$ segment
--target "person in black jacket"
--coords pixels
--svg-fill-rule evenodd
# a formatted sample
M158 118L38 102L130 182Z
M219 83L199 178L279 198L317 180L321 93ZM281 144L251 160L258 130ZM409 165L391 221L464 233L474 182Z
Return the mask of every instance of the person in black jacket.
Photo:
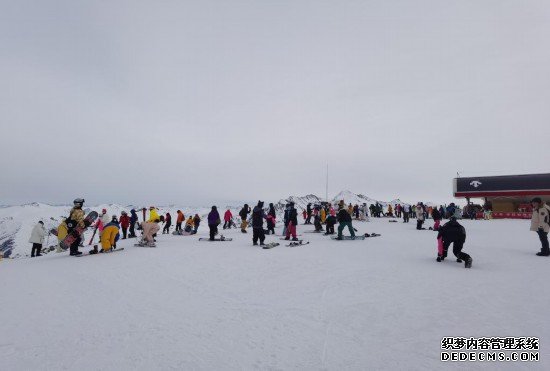
M441 215L437 207L434 207L432 210L432 217L434 221L434 225L433 230L436 231L439 229L441 220Z
M326 219L326 233L323 235L332 235L335 233L334 226L336 223L336 217L332 215L329 214L327 218Z
M135 230L135 225L138 221L138 217L134 208L131 211L130 223L129 232L129 238L134 238L136 237Z
M457 262L465 261L465 268L471 268L473 259L467 254L461 251L466 239L466 232L464 227L456 221L456 219L453 215L448 222L439 228L438 237L443 239L443 256L438 255L437 260L439 262L443 261L447 256L448 249L451 243L453 244L453 253L457 258Z
M253 245L257 245L259 239L260 245L264 245L265 233L263 227L263 222L266 217L265 213L263 209L264 203L260 200L255 208L253 209L252 214L253 239Z
M298 220L298 215L295 206L294 202L290 202L288 210L287 217L285 221L286 225L286 233L285 240L289 240L292 235L292 241L296 241L298 240L296 232L296 227L298 223L297 218Z
M276 213L273 203L270 203L269 206L267 221L267 229L268 233L275 234Z
M306 220L304 224L311 224L312 211L311 204L312 203L309 203L306 208L306 212L307 216Z
M339 205L339 210L337 215L337 219L339 223L337 240L338 239L340 240L344 238L342 233L345 227L348 227L349 231L353 240L355 237L355 235L352 224L352 220L351 216L343 205Z
M241 232L243 233L247 233L246 229L248 225L247 218L248 218L248 214L251 212L251 208L247 205L246 203L239 213L239 215L241 219Z

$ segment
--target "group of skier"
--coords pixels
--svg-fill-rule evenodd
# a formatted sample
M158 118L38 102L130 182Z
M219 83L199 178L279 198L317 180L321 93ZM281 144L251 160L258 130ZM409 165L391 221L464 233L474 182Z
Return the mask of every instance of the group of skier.
M139 219L135 209L130 210L130 216L126 211L122 211L120 217L110 216L104 208L93 225L88 224L83 208L84 199L79 198L74 200L74 205L66 219L61 222L56 231L59 243L57 248L58 252L62 251L61 243L69 233L73 233L77 228L84 229L90 226L94 228L93 241L96 231L99 235L101 250L95 245L90 254L110 251L116 248L116 244L122 232L122 239L137 237L136 230L142 230L141 245L154 246L156 235L160 229L159 223L164 223L163 233L169 233L172 222L170 212L160 216L154 206L149 207L149 218L145 221L145 209L143 209L143 222L139 223ZM437 232L437 261L442 262L446 257L451 244L458 263L464 261L467 268L472 266L472 257L462 251L466 238L466 229L457 221L453 202L446 208L427 207L420 201L415 207L397 204L394 210L389 204L387 215L402 215L406 223L411 215L417 217L417 229L426 229L421 226L429 215L434 221L433 230ZM373 217L378 217L380 204L372 205L345 205L343 200L338 203L337 212L329 202L317 205L308 204L302 213L306 225L311 223L312 217L316 232L323 232L323 224L326 228L325 235L335 234L334 226L338 221L337 239L343 239L343 231L347 228L352 239L356 237L352 222L353 218L364 221L368 216L368 209ZM265 234L275 234L276 216L275 206L271 202L266 212L263 201L259 201L252 210L246 203L239 212L241 232L246 233L250 219L253 233L252 239L253 245L265 245ZM542 244L541 250L537 256L550 256L548 237L550 226L550 207L537 197L532 200L533 211L530 230L536 231ZM283 216L283 234L286 240L297 241L298 212L293 201L285 205ZM182 211L178 210L174 234L184 233L196 234L201 221L200 215L189 216L187 221ZM31 257L40 256L44 237L49 234L40 220L32 230L29 242L32 243ZM217 207L213 206L207 218L209 229L209 240L215 240L221 220ZM82 234L75 234L76 237L69 247L70 255L82 255L78 248L82 245ZM236 227L231 210L227 209L224 215L224 229ZM450 216L448 222L441 226L441 221L444 216ZM263 229L265 220L268 229Z

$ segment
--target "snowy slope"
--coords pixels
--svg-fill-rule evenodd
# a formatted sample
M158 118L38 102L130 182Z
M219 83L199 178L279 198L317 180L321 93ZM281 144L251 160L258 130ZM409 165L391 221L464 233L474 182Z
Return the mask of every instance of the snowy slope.
M546 319L550 287L544 283L550 259L534 256L540 244L526 221L463 221L469 234L465 249L474 259L473 269L468 270L451 259L442 263L435 262L436 249L435 232L414 230L415 224L389 223L384 219L376 219L369 223L355 223L360 232L380 232L382 237L359 241L339 242L314 234L303 234L312 244L297 248L277 247L269 251L251 246L251 237L234 230L226 233L235 241L220 243L198 242L208 232L202 226L197 237L159 235L157 249L135 248L130 240L118 243L126 250L112 254L74 258L65 254L52 254L39 258L0 261L0 281L4 287L0 315L3 320L0 342L3 370L77 369L82 370L155 370L174 369L197 370L428 370L433 369L470 370L550 370L550 322ZM537 363L440 363L440 340L447 336L538 336L541 340L541 361ZM300 233L313 227L299 225ZM280 241L271 235L267 241Z

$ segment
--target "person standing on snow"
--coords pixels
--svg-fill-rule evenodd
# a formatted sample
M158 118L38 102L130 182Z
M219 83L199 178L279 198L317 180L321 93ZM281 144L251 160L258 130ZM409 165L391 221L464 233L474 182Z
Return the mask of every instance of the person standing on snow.
M99 216L99 217L95 225L95 228L97 228L99 236L100 239L105 225L109 223L111 220L108 214L107 215L107 210L104 208Z
M162 234L169 234L170 226L171 228L171 216L169 212L167 212L165 218L165 223Z
M311 224L312 210L311 203L308 203L306 207L306 214L307 216L304 224Z
M411 206L409 205L403 205L403 221L404 223L408 223L409 221Z
M327 217L326 222L326 233L323 234L325 235L333 235L335 232L334 227L336 223L336 216L335 216L331 214Z
M132 209L131 211L130 222L129 233L130 231L129 238L134 238L136 237L135 230L135 226L138 221L138 217L136 212L135 209Z
M248 225L247 219L248 217L248 215L251 211L251 209L248 204L244 204L244 206L239 213L239 215L241 219L241 232L243 233L247 233L246 229Z
M439 229L441 220L441 216L437 207L434 207L432 210L432 218L434 221L434 223L433 230L436 231Z
M289 240L292 235L292 241L298 241L297 235L298 215L294 202L290 202L288 211L286 231L285 240Z
M228 208L224 214L224 222L223 229L230 229L231 227L231 220L233 217L232 213L231 212Z
M182 211L181 210L177 210L177 215L176 228L176 232L181 232L182 228L182 224L185 219L185 217Z
M256 246L259 239L261 247L264 245L265 235L263 227L263 220L267 218L263 209L264 203L265 202L259 201L258 202L257 206L253 208L252 215L253 239L253 245Z
M193 234L196 234L198 230L199 226L201 222L201 219L198 214L194 214L196 215L193 218L194 229L193 230Z
M148 221L150 222L154 222L155 220L159 220L160 222L160 218L156 209L154 206L151 206L149 209L150 214Z
M422 204L423 203L418 203L416 207L417 226L416 228L417 230L421 230L423 229L422 226L424 222L424 210Z
M542 246L540 252L536 253L537 256L550 256L550 251L548 238L548 234L550 230L550 207L544 203L540 197L536 197L532 199L531 203L533 207L533 211L531 221L531 225L530 230L537 232L540 241Z
M29 243L32 243L31 257L37 257L42 255L41 252L43 244L44 239L47 233L45 229L43 221L39 221L32 230L31 235L29 239Z
M85 228L86 226L84 223L85 215L82 209L83 205L86 200L79 198L75 199L73 203L74 205L70 212L69 217L64 221L67 226L67 233L71 233L74 228L78 227ZM82 241L82 237L80 234L70 246L70 255L77 256L83 253L77 250Z
M457 257L457 262L461 263L463 260L465 263L465 268L471 268L473 259L467 254L461 251L466 239L466 232L464 227L457 222L456 218L452 216L449 221L439 228L437 239L441 238L443 242L443 255L438 255L437 260L439 262L443 261L447 256L448 249L451 243L453 244L453 254Z
M122 211L121 214L119 221L120 221L120 226L122 230L123 235L122 239L126 239L127 237L127 231L130 224L130 219L128 216L126 211Z
M210 231L210 239L211 241L215 240L215 235L219 234L218 233L218 227L221 222L219 213L216 206L212 206L211 212L208 215L208 223Z
M348 210L347 211L345 207L342 203L341 205L337 215L337 219L339 223L337 240L342 240L343 238L343 233L342 233L345 227L347 227L350 232L352 239L354 239L355 235L352 224L352 219L351 215Z
M276 216L276 212L273 203L269 203L269 210L267 216L267 227L268 233L275 234Z

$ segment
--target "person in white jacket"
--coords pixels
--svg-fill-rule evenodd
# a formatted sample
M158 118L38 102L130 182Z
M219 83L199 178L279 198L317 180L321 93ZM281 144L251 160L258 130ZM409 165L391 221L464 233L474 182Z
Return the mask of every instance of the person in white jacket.
M39 221L35 227L33 228L29 242L33 244L31 253L31 257L41 256L41 251L43 242L46 235L46 232L43 221Z
M550 256L550 251L548 238L548 234L550 230L550 207L545 204L539 197L535 197L532 201L533 211L531 222L531 226L530 230L537 232L542 245L541 251L536 254L538 256Z

